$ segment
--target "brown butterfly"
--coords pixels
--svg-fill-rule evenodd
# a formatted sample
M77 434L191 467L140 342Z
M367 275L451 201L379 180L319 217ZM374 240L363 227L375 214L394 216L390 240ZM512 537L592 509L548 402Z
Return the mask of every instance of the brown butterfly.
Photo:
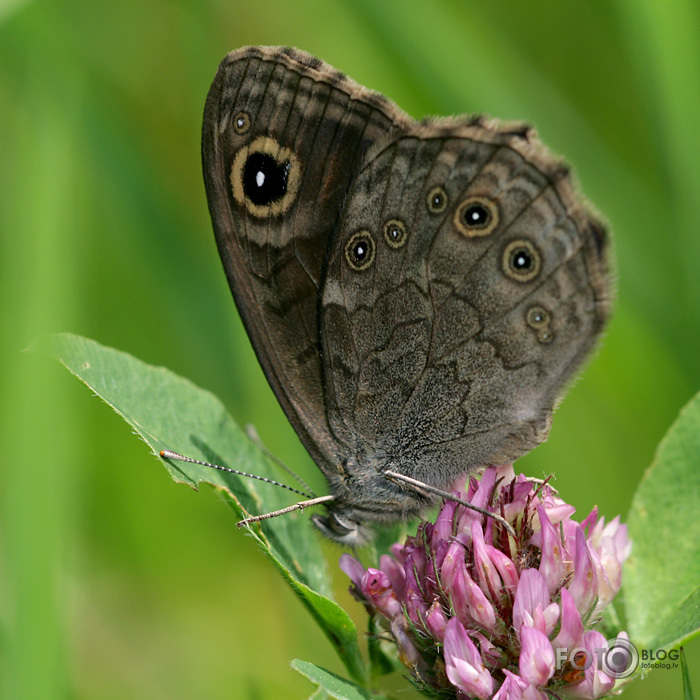
M607 231L575 192L566 166L542 147L532 127L474 116L413 120L385 97L361 86L311 55L292 48L246 47L230 53L221 63L205 104L202 149L207 196L218 247L233 295L265 374L292 425L328 481L331 494L327 515L313 520L327 536L350 545L366 540L368 525L415 517L432 502L424 488L407 488L390 475L399 475L442 490L463 485L464 476L488 465L511 462L547 438L553 408L566 385L600 335L611 306Z

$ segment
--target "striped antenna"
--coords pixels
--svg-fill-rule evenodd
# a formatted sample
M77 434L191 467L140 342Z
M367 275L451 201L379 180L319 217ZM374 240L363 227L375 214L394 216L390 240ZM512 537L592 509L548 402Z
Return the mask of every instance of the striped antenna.
M197 464L229 473L254 479L280 487L309 499L301 501L291 506L275 511L248 517L238 522L238 528L248 526L253 523L279 516L298 510L302 511L308 507L329 502L334 500L334 496L330 495L315 497L310 494L301 491L280 482L264 477L185 456L179 453L167 449L159 451L161 458L169 460ZM283 468L291 474L307 488L306 484L281 462L268 453L276 463L280 464Z
M167 449L160 451L160 456L164 459L189 463L197 464L230 473L249 478L254 479L280 487L302 496L308 499L314 498L314 495L296 489L280 482L261 476L222 466L188 457L176 452Z

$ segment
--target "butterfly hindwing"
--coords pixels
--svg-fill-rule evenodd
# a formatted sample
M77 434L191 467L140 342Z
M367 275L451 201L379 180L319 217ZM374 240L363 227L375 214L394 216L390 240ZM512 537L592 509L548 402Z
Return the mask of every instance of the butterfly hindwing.
M607 314L609 297L604 235L599 223L574 198L566 169L543 149L531 128L482 120L446 121L414 125L413 133L398 139L365 164L352 183L329 261L323 289L323 349L329 420L357 457L443 488L470 471L484 465L512 461L546 438L554 403L600 331Z

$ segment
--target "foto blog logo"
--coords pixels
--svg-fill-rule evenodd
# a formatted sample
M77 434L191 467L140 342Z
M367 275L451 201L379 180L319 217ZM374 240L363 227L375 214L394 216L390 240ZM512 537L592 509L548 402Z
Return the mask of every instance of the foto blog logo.
M622 638L610 639L599 649L589 650L583 647L573 649L563 648L556 648L556 666L559 671L568 665L571 673L582 675L594 663L596 669L615 679L625 679L632 675L639 665L640 661L640 654L635 645L627 639ZM643 650L643 654L648 654L649 650Z

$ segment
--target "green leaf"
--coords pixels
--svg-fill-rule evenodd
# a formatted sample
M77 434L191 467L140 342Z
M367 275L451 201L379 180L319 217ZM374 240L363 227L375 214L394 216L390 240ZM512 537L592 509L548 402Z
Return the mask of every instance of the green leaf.
M274 465L237 425L216 397L164 368L151 366L127 354L101 345L92 340L69 334L62 334L50 340L50 351L60 362L117 412L151 448L154 454L163 464L174 481L187 484L196 490L201 483L210 484L221 493L240 519L247 514L267 512L289 505L289 493L276 487L200 465L160 459L160 450L169 449L191 457L273 479L279 476ZM356 628L348 614L332 600L327 565L308 517L297 512L256 524L247 528L331 641L352 677L364 681L366 669L358 648Z
M371 697L366 690L348 680L341 677L323 668L317 666L309 662L296 659L289 664L293 668L310 680L310 681L326 691L330 697L340 700L371 700Z
M638 645L653 649L673 647L696 635L700 627L700 522L700 393L682 409L678 418L659 445L654 462L644 476L634 497L628 521L629 533L633 543L632 554L625 567L623 584L630 638Z

